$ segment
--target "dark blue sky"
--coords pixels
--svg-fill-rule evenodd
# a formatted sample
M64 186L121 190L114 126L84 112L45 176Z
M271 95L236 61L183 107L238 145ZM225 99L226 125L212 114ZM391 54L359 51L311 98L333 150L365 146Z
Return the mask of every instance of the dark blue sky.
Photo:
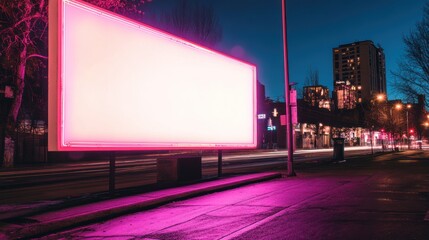
M332 72L332 49L339 45L364 40L372 40L375 44L379 44L385 49L388 89L388 94L390 99L401 97L394 92L392 71L396 71L399 59L404 55L403 35L410 32L422 17L425 0L292 0L287 0L288 34L289 67L290 81L299 83L301 88L310 69L318 70L321 84L326 85L331 91L333 87ZM196 0L212 5L218 17L223 30L223 39L216 47L216 49L257 65L259 79L266 87L266 95L274 99L281 99L284 93L281 10L281 0ZM153 0L146 9L147 13L174 5L175 0Z

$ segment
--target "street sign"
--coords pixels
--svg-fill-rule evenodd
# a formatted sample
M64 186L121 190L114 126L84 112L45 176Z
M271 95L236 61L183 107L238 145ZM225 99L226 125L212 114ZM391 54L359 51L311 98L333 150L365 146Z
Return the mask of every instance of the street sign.
M14 94L12 88L9 86L5 86L5 98L13 98L14 96Z
M5 89L4 90L0 90L0 93L3 93L5 98L13 98L14 94L12 88L9 86L5 86Z
M297 110L297 106L291 106L292 122L292 124L298 124ZM280 122L282 126L286 126L287 125L286 122L286 115L281 115L280 118Z
M296 106L297 104L297 91L295 89L291 89L290 92L290 105L292 106Z
M298 124L298 118L297 114L298 116L297 106L291 106L292 122L292 124Z

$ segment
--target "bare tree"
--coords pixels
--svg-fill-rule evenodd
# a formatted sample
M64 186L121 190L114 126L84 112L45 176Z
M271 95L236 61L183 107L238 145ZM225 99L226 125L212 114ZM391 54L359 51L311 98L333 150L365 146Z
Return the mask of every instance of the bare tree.
M9 0L0 2L0 70L4 73L11 73L3 75L9 79L2 79L2 85L9 85L13 87L14 91L14 96L9 110L8 111L6 123L1 125L0 134L0 161L3 157L4 144L4 134L9 135L13 132L23 103L23 98L28 76L32 72L40 76L39 68L47 65L48 9L48 0ZM87 0L90 2L110 10L120 13L126 13L132 17L136 17L143 14L141 10L141 5L146 1L136 0ZM35 78L35 81L42 81L47 79L46 75L42 77ZM5 124L8 127L5 133ZM41 82L35 84L41 85ZM43 73L47 74L47 70Z
M155 25L160 28L171 33L201 44L209 46L213 46L221 40L222 36L222 31L217 17L212 7L196 1L181 0L169 11L163 12L159 20Z
M314 70L310 67L307 75L305 81L305 86L318 86L319 84L319 72L318 70Z
M379 129L384 128L386 132L390 134L391 139L394 140L394 146L398 140L402 138L403 133L406 132L405 123L405 119L403 111L399 111L395 109L393 105L385 103L383 104L378 104L374 105L370 112L372 120L372 123L374 127Z
M144 4L145 4L152 1L153 0L84 0L86 1L93 4L105 9L115 12L121 15L126 16L135 20L141 21L143 18L144 13L143 8Z
M304 85L304 89L305 87L314 86L318 86L319 84L319 74L318 70L313 70L310 66L308 73L308 74L305 79ZM317 96L315 96L316 92L312 90L309 91L309 93L305 93L303 88L301 95L303 99L307 101L313 106L318 106L319 103L316 104Z
M404 57L399 64L399 70L392 73L396 77L395 82L395 86L400 93L404 94L406 101L414 103L417 98L418 94L422 94L429 95L429 3L427 3L424 8L423 19L417 23L415 29L408 34L404 36L403 40L405 44L405 48L406 52ZM429 105L427 101L425 105Z
M25 80L27 63L31 58L47 59L47 51L46 46L42 46L47 44L47 10L48 0L13 0L0 3L0 23L2 27L0 31L1 41L1 54L4 55L6 61L10 61L14 59L18 59L14 66L16 73L14 77L15 96L13 104L8 117L15 123L22 103L22 97L25 85ZM130 15L136 16L143 13L140 6L144 1L131 0L127 1L123 0L88 0L88 2L93 3L107 9L120 13L126 13Z
M22 103L22 98L24 90L27 62L32 58L38 58L47 59L46 54L39 51L38 46L42 42L46 42L47 38L47 1L41 0L36 5L35 1L28 0L10 1L7 3L0 3L1 21L4 27L0 32L2 48L2 55L5 54L3 61L11 61L15 66L11 66L16 73L12 76L15 90L14 99L8 115L8 123L15 123Z

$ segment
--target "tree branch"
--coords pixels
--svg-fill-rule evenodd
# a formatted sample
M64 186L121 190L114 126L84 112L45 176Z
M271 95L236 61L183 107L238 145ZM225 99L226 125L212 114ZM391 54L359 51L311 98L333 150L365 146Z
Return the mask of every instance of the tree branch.
M31 55L27 56L26 60L27 58L27 60L33 57L36 57L44 59L48 59L48 57L40 54L29 54Z

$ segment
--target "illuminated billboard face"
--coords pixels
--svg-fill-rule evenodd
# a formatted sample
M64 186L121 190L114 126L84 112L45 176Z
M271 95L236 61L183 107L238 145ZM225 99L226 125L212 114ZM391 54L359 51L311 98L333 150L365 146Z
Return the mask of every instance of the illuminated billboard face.
M49 147L50 151L97 150L128 150L194 148L252 148L256 146L256 68L252 65L239 61L122 17L80 1L60 0L51 2L50 11L49 100Z

